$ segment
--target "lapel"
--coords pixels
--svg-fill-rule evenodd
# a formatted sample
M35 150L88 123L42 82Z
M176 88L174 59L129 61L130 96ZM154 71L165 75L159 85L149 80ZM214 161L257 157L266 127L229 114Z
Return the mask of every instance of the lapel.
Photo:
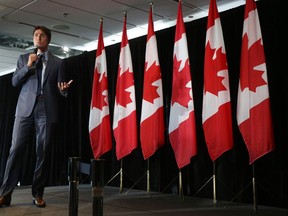
M36 94L37 90L38 84L38 79L37 74L36 67L31 67L33 68L29 69L34 71L31 74L30 72L28 78L29 80L29 84L30 82L34 84L31 85L31 87ZM28 62L30 53L28 53L25 55L24 56L22 60L24 65L25 61L26 63Z

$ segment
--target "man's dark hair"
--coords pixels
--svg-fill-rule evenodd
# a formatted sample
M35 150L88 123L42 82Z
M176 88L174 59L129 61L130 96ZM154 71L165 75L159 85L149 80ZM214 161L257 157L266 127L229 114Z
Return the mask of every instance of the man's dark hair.
M42 26L36 26L33 31L33 36L34 34L34 32L39 29L40 29L45 33L48 38L48 43L50 43L51 39L51 33L50 29L46 28L48 27Z

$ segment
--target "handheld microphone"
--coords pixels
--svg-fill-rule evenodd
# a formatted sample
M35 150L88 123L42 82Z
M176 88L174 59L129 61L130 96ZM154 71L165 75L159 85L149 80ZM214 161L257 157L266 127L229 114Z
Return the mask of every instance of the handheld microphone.
M32 53L37 55L38 48L36 47L34 48ZM37 59L36 61L32 62L32 67L35 67L37 63Z
M32 62L34 63L32 64L36 66L37 65L39 61L39 56L41 55L38 55L38 59L37 57L36 61ZM37 55L38 49L37 45L35 49L34 47L34 52L33 53Z

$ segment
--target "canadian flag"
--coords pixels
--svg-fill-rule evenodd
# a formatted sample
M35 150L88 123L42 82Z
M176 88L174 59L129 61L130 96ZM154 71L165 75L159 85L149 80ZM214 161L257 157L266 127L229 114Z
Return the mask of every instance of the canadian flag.
M169 125L168 129L170 142L174 151L175 156L177 164L179 169L189 164L192 157L197 154L196 132L194 106L192 88L192 82L189 61L187 42L185 27L182 14L182 4L181 0L180 0L178 4L178 13L176 27L174 48L173 65L173 69L172 90L170 110Z
M143 90L142 107L140 127L140 139L142 150L143 157L146 159L153 155L158 148L164 145L165 142L164 137L164 121L163 98L162 81L159 61L158 56L157 44L156 37L154 30L152 12L152 6L150 6L150 11L149 15L148 28L147 41L146 46L144 79Z
M248 150L250 165L257 159L270 152L274 149L274 139L270 106L267 72L265 56L259 19L255 1L253 0L246 0L242 40L241 60L240 69L240 75L238 91L237 114L237 120L239 128Z
M204 65L204 85L203 98L202 121L206 143L210 157L214 161L226 151L233 147L233 142L232 121L231 110L230 93L229 82L228 67L226 58L226 54L220 19L216 3L216 0L210 0L210 4L208 18L206 38L206 43Z
M114 107L113 126L113 130L114 136L116 143L116 156L118 160L124 157L132 152L137 146L137 129L136 108L135 91L134 82L134 78L131 53L128 41L126 23L127 18L125 13L124 20L121 47L119 60L118 73L117 79L115 101Z
M92 148L93 154L95 159L97 159L103 154L110 150L112 146L111 128L109 111L108 94L107 66L106 63L106 56L103 39L103 20L101 20L98 41L98 46L97 48L95 65L93 81L92 92L89 121L89 127L90 143Z

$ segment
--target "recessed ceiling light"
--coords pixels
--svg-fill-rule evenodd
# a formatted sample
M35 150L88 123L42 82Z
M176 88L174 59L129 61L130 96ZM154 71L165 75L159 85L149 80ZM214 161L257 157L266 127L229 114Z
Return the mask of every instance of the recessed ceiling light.
M69 28L69 26L60 24L58 25L53 25L52 28L56 30L68 30Z
M69 48L65 46L63 48L64 53L68 52L69 50Z

